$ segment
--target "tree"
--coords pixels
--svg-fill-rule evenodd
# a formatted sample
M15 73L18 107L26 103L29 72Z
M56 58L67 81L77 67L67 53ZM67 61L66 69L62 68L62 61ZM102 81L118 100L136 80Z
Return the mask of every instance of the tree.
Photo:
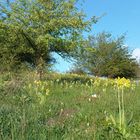
M77 62L77 66L92 74L96 76L104 76L114 78L119 76L120 77L134 77L136 74L137 63L136 63L135 59L133 59L131 54L128 49L128 47L124 46L124 36L118 37L117 39L113 39L111 35L111 34L103 32L103 33L98 34L96 37L92 36L90 36L86 44L86 47L81 51Z
M86 72L80 68L76 67L71 68L68 72L67 70L67 73L80 75L86 75Z
M11 1L7 6L0 3L0 22L1 26L0 30L2 38L0 45L0 53L4 45L5 50L5 54L12 55L15 60L19 63L23 62L27 62L38 68L41 71L45 65L54 60L51 54L52 52L56 52L62 56L70 56L72 51L77 47L77 43L80 47L80 43L82 40L82 32L90 30L92 23L95 22L95 18L92 18L92 20L86 21L85 18L87 16L80 11L76 7L76 0L21 0L17 0L13 2Z

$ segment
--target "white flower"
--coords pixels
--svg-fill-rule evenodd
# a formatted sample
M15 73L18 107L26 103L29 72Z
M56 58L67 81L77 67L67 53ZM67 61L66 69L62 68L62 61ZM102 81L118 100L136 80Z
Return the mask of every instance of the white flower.
M89 103L91 100L91 98L89 98Z
M91 124L87 123L87 127L88 126Z
M92 97L93 98L97 98L98 97L97 94L93 94Z
M63 101L62 103L61 101L61 105L64 105Z

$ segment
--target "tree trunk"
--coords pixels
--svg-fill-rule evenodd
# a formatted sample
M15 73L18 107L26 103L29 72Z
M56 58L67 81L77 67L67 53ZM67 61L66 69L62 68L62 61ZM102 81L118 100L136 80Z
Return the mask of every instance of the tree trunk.
M43 78L44 70L45 64L43 59L41 55L40 57L38 57L36 61L37 71L37 78L38 80L42 80Z

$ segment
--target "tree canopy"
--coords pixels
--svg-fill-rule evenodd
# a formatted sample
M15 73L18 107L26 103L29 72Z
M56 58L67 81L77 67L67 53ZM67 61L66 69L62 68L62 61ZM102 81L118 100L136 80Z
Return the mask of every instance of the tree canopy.
M133 59L131 54L129 50L128 51L128 47L124 46L124 41L125 37L123 36L121 36L115 39L116 38L113 38L111 34L104 32L99 34L96 36L90 36L87 42L85 47L84 45L84 49L81 50L76 65L80 68L87 72L96 76L102 76L114 78L119 76L120 77L134 77L136 73L137 64L135 60L136 59Z
M12 1L7 5L0 2L0 58L2 62L6 62L10 63L11 61L15 63L27 62L31 64L36 67L42 67L47 64L54 60L52 54L50 53L55 52L63 56L70 56L72 51L81 44L82 40L82 33L85 31L89 31L91 26L94 21L95 23L95 17L90 20L85 20L86 16L84 13L79 10L76 6L77 0L16 0L16 1ZM6 58L6 61L3 59Z

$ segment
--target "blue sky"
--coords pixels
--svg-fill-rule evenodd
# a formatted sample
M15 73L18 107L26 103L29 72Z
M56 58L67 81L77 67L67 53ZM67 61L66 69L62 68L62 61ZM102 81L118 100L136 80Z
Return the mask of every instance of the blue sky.
M139 29L140 23L140 0L83 0L86 2L84 2L82 7L85 12L86 13L88 18L89 18L93 16L101 16L104 14L105 14L98 22L96 25L93 25L92 30L90 34L95 34L100 32L105 31L109 32L113 34L113 36L118 36L124 33L126 33L126 38L125 45L128 45L131 50L135 50L134 54L135 56L135 52L140 56L140 27ZM56 55L58 62L54 67L54 69L60 71L58 72L63 72L67 71L72 68L72 63L69 63L63 60L61 57L57 56Z

